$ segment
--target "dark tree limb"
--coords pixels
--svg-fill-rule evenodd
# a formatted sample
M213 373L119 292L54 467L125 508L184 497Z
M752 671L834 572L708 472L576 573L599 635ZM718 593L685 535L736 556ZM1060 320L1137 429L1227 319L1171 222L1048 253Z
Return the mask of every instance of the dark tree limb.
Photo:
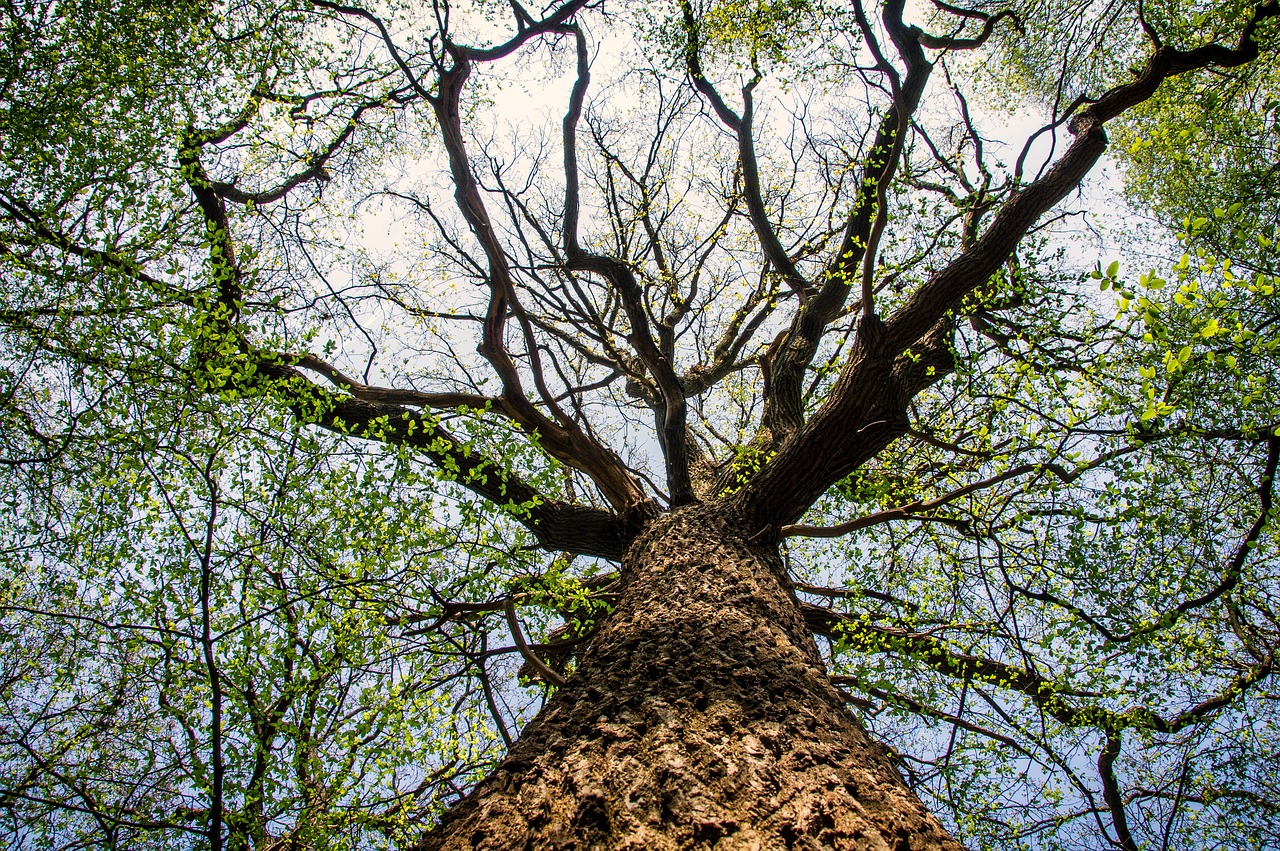
M545 682L558 687L565 685L566 680L539 658L529 646L523 634L512 600L508 599L504 607L506 620L516 646L526 662L534 668Z
M630 326L629 341L654 380L661 397L658 413L660 442L663 450L671 505L682 505L696 501L691 481L689 449L687 441L687 403L684 389L671 361L660 349L654 339L649 318L644 305L643 292L631 269L621 259L586 252L581 247L578 234L580 195L576 146L576 132L590 78L585 37L578 28L573 28L577 55L577 78L571 92L569 107L563 122L564 167L566 180L564 222L564 248L568 270L595 273L608 281L619 295Z
M209 314L212 325L223 331L227 331L239 315L243 301L242 274L238 261L224 201L214 189L200 159L200 148L210 140L207 134L188 127L180 141L178 156L182 176L195 198L204 220L213 280L216 292L216 307Z
M262 389L286 403L302 420L334 432L412 448L424 454L438 468L463 487L504 509L516 520L531 530L544 548L619 560L625 548L627 535L624 521L610 512L547 498L519 477L452 434L433 417L390 402L372 402L328 391L313 384L297 368L274 359L258 363L254 370Z
M1097 762L1099 776L1102 784L1103 798L1108 808L1116 835L1116 842L1123 851L1138 851L1138 847L1129 829L1124 802L1114 770L1114 764L1121 751L1121 733L1106 731L1105 743Z
M134 259L110 251L84 246L68 235L50 226L23 200L5 194L0 196L0 209L32 231L42 243L50 245L67 254L118 272L144 285L168 301L189 306L195 304L190 294L148 273L142 265ZM40 308L0 312L0 318L35 315L47 311ZM0 255L17 259L21 257L17 248L0 242ZM51 307L47 309L49 315L66 315L65 308Z
M963 38L956 36L945 36L941 37L921 32L918 39L924 47L935 50L956 51L972 50L983 46L994 32L995 27L1003 20L1010 19L1019 31L1023 29L1021 21L1015 12L1007 9L994 14L960 8L934 0L934 5L945 11L958 16L982 20L982 28L977 36Z
M386 106L385 100L362 103L355 108L340 132L318 153L308 159L306 168L286 178L273 188L256 191L245 191L231 183L214 180L211 185L212 190L231 203L265 206L279 201L300 185L313 181L325 182L330 179L326 166L335 153L348 141L359 125L360 119L369 110Z
M409 389L367 385L347 375L331 364L312 354L295 355L286 353L281 358L300 367L316 372L361 401L447 410L463 407L478 411L499 407L501 399L468 392L428 392Z

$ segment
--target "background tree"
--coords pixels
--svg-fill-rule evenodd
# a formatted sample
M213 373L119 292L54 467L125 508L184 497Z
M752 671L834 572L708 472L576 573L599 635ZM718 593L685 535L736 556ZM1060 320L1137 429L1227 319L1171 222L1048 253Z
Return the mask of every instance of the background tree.
M1270 513L1277 461L1275 220L1268 206L1276 4L1040 4L976 7L750 2L650 4L619 11L576 0L533 11L518 4L10 4L4 21L0 198L2 458L8 497L0 620L0 795L9 841L23 847L957 847L1266 847L1277 842L1276 547ZM1113 130L1135 194L1177 226L1168 246L1148 236L1140 265L1082 253L1069 225ZM1048 123L1024 142L994 137L1000 109L1045 108Z

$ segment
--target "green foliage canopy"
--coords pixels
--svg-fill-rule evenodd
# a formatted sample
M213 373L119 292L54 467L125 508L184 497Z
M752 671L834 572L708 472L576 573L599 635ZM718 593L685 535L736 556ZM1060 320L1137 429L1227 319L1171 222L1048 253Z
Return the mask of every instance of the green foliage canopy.
M921 15L939 69L911 123L889 122L897 85L868 44L888 48L891 33L863 7L805 2L647 5L639 11L554 6L543 21L516 4L140 3L10 3L0 45L0 472L5 481L0 542L0 803L6 840L30 848L153 848L297 846L402 847L491 767L616 598L615 552L575 551L538 524L579 503L583 527L628 500L673 501L663 462L666 377L641 346L645 324L688 401L692 468L704 463L718 495L739 489L776 457L764 383L802 298L790 279L864 275L839 259L844 220L866 197L863 174L886 174L883 238L865 274L886 316L981 236L984 221L1036 177L964 87L1044 106L1059 129L1086 100L1131 78L1153 46L1233 45L1255 17L1263 61L1173 78L1111 130L1133 199L1171 227L1166 243L1143 235L1153 261L1095 257L1069 227L1038 226L989 280L951 308L950 370L911 401L909 432L839 483L783 534L786 558L838 682L871 729L894 747L908 780L970 847L1267 847L1280 837L1280 720L1270 678L1279 641L1280 564L1270 507L1277 460L1276 111L1274 3L1030 3ZM642 306L570 265L563 126L579 89L582 245L624 259ZM806 415L832 392L855 336L857 309L836 311L801 372ZM751 208L747 162L784 258L763 249ZM457 45L471 45L471 77L456 74ZM897 171L858 170L900 150ZM551 93L549 112L512 106ZM589 89L580 68L599 49Z

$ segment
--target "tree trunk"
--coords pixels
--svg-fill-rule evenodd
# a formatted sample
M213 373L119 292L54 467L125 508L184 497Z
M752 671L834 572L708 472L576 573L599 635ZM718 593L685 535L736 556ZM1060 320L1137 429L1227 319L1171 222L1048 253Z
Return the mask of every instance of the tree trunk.
M805 626L775 547L753 544L712 506L692 506L655 519L628 549L623 563L621 600L569 682L550 699L501 764L420 843L420 849L821 849L960 849L903 783L881 747L869 741L829 682L813 638Z

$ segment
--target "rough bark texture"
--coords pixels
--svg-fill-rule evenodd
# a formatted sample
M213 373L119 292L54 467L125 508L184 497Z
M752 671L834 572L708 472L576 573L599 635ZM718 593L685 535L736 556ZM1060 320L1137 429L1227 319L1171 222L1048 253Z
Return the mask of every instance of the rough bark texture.
M574 675L527 728L505 761L421 843L420 849L898 849L960 849L904 785L881 747L869 741L829 682L811 634L807 630L773 546L752 544L731 522L708 506L693 506L656 519L629 547L623 566L624 589L620 603Z

